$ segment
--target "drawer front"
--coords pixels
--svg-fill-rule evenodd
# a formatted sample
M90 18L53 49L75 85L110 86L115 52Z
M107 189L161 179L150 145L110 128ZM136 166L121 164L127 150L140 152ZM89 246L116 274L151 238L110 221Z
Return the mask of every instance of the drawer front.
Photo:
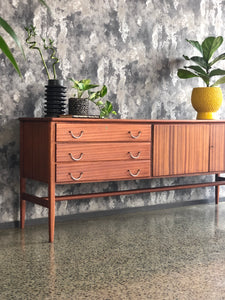
M142 142L151 140L151 125L145 124L114 124L108 123L96 124L98 123L92 124L79 124L69 123L65 124L59 123L61 124L56 124L56 142L85 142L106 141L104 142L111 141L119 141L117 142L123 141Z
M122 180L128 180L135 179L146 178L150 177L150 160L144 160L140 161L116 161L94 162L81 162L76 164L72 163L68 163L58 164L56 167L56 183L68 183L91 182L101 181Z
M140 143L104 143L98 142L100 143L81 143L77 144L71 143L60 143L56 144L56 162L74 162L93 161L116 160L150 160L150 148L151 144L146 142Z

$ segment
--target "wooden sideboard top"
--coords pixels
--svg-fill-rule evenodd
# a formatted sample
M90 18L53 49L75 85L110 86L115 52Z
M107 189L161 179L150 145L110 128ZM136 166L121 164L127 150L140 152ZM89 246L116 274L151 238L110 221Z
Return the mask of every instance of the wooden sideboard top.
M58 122L56 123L63 122L68 122L89 123L99 123L97 122L106 123L143 123L158 124L162 123L163 124L174 124L189 123L187 124L194 123L225 123L225 120L174 120L144 119L110 119L82 118L72 118L64 117L66 118L61 117L57 118L52 118L48 117L42 118L31 118L27 117L25 118L19 118L20 121L25 122Z

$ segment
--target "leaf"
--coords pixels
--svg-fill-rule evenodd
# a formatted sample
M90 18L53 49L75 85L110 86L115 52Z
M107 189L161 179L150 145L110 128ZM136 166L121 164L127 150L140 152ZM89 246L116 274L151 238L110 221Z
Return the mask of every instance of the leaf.
M202 44L203 54L204 59L208 62L216 50L220 47L223 42L223 40L222 36L218 36L220 37L209 37L204 40Z
M189 60L191 59L187 56L183 55L183 57L186 59L184 60Z
M96 99L97 97L98 99L97 94L98 93L96 93L92 92L94 93L89 93L89 99L92 101Z
M209 63L210 67L218 61L223 60L225 60L225 53L222 54L218 56L211 62L210 61L210 65Z
M199 74L206 76L208 76L206 72L199 66L187 66L183 68L188 68L193 70L197 72Z
M224 76L218 80L212 85L211 84L212 87L215 86L222 84L224 84L225 82L225 76Z
M195 71L197 76L201 78L206 84L208 87L210 78L209 74L208 74L199 66L188 66L184 68L190 68L190 69Z
M20 42L19 39L14 31L11 27L5 20L0 17L0 26L3 27L3 28L13 39L19 48L22 53L25 59L25 56L24 51Z
M39 2L43 5L50 11L51 11L50 7L48 6L44 0L39 0Z
M79 90L84 91L84 87L85 87L84 83L78 82L77 85L79 89Z
M85 88L86 90L98 87L99 85L88 84Z
M192 78L195 77L199 77L198 75L194 74L195 73L189 71L189 70L182 69L178 69L178 70L177 74L179 78L184 79Z
M13 55L7 45L4 39L0 36L0 47L2 50L2 51L8 58L19 75L22 77L20 70Z
M104 85L101 90L100 93L100 97L104 97L107 93L107 87Z
M189 59L193 61L202 67L207 70L209 68L209 64L205 60L204 58L197 56L193 56L195 57L192 57Z
M211 77L214 76L225 75L225 70L220 69L216 69L212 71L209 73L210 78Z
M203 53L202 46L200 45L198 41L195 41L186 39L187 42L190 43L190 44L201 52L202 55Z

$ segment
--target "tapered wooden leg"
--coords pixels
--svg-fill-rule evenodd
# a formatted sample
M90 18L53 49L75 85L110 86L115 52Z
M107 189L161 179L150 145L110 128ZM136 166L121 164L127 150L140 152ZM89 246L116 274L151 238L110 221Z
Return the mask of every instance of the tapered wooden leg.
M49 210L49 241L51 244L54 240L55 219L55 172L56 174L55 165L55 129L54 131L55 126L56 125L51 122L48 126L49 144L49 175L48 190Z
M51 244L54 240L54 236L55 222L55 184L53 183L52 182L49 186L49 241Z
M220 186L215 186L215 204L219 204L219 194ZM218 179L219 174L216 174L215 177L216 182Z
M24 229L25 223L25 217L26 205L26 201L22 199L22 195L25 191L25 186L26 182L25 178L21 178L20 181L20 225L21 229Z

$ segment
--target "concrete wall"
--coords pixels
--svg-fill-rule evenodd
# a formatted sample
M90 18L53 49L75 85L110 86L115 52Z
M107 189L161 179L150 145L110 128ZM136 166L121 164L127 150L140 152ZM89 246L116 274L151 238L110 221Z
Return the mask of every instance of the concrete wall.
M68 97L72 95L68 78L73 76L77 79L90 78L93 82L101 85L106 84L108 88L108 97L118 112L118 118L156 119L195 119L196 114L190 103L190 97L193 86L202 86L201 81L196 80L182 81L176 76L177 68L183 66L182 54L191 55L197 53L185 42L185 38L201 41L209 35L224 35L225 1L214 0L88 0L65 1L61 0L47 0L52 12L48 14L43 6L36 0L10 0L0 2L0 13L15 29L24 45L25 36L24 26L34 23L39 35L50 37L56 41L60 63L57 69L58 77L64 80ZM1 70L0 85L0 217L0 223L19 220L19 117L43 117L44 87L48 81L37 53L28 49L25 44L26 62L15 46L12 40L9 45L13 48L24 78L20 79L4 55L0 53L0 66ZM57 203L57 215L99 210L112 209L200 199L213 196L213 189L208 188L196 190L160 193L158 194L129 196ZM86 184L74 186L61 186L56 189L59 195L73 192L104 191L115 188L137 188L137 182L114 183ZM27 218L47 217L47 210L31 204L27 208ZM151 180L151 186L197 181L196 177L185 179ZM46 187L30 181L28 188L38 195L46 194ZM223 105L217 116L222 119L225 109ZM149 185L148 180L138 183L144 187ZM6 36L2 30L1 35Z

